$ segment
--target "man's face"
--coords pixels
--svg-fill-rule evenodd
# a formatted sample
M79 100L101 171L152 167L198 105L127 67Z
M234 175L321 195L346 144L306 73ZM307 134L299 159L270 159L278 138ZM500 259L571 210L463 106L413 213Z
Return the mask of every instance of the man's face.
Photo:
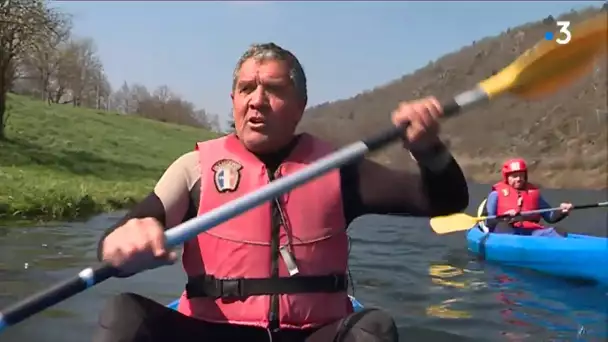
M509 174L507 179L509 185L516 189L521 189L525 186L526 182L526 173L522 171L516 171L518 172L513 172Z
M257 153L273 152L283 147L290 142L303 113L304 105L289 77L289 69L286 62L273 60L258 61L252 58L243 63L238 73L236 85L231 94L235 127L238 136L248 150Z

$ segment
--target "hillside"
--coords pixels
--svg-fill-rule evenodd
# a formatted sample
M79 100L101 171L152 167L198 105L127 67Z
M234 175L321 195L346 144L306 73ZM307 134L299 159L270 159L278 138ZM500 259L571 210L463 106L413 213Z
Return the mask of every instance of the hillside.
M167 166L177 157L194 148L195 141L208 139L216 135L202 129L159 122L139 117L64 105L51 105L25 97L8 94L8 109L7 141L0 141L0 218L71 218L96 212L121 208L142 197L150 191Z
M506 96L488 105L479 107L453 119L445 121L441 137L448 142L469 179L485 183L497 180L500 163L509 156L524 156L532 165L532 179L545 187L605 188L608 177L607 166L608 125L606 60L601 60L592 74L570 87L542 101L528 102ZM445 99L471 87L507 65L542 38L547 30L555 30L554 19L549 18L510 29L495 37L489 37L444 56L422 68L391 83L357 95L349 99L323 104L309 108L299 130L310 131L339 144L351 142L379 131L389 125L389 113L402 101L430 95ZM374 156L380 161L398 167L409 163L409 159L398 147L394 146ZM598 13L599 9L588 9L584 11L565 14L555 20L569 20L574 24Z

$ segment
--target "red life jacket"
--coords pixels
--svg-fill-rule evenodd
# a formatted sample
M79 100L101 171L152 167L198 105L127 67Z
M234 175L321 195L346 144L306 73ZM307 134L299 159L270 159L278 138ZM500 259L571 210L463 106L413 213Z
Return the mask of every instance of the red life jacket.
M518 190L503 182L498 182L492 186L492 190L497 192L498 196L496 215L502 215L511 210L525 211L538 210L539 208L540 192L536 186L528 182L524 190ZM525 215L526 221L517 222L512 225L517 228L536 229L545 228L539 223L542 218L541 214Z
M283 220L279 230L273 222L273 204L267 202L207 231L184 245L182 262L189 279L177 309L182 313L209 322L230 323L271 328L289 328L302 329L321 326L345 317L353 311L347 292L348 240L342 200L340 171L334 170L294 189L279 199ZM234 134L197 144L200 160L201 179L199 215L255 190L269 183L270 178L265 165L246 149ZM307 134L303 134L289 156L276 170L275 177L292 174L333 151L329 145Z

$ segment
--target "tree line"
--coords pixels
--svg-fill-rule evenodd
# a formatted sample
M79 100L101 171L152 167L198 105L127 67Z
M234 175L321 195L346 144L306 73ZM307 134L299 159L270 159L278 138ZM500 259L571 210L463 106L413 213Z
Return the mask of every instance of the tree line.
M114 91L104 70L94 39L90 37L77 37L72 33L73 25L71 15L50 6L50 1L40 0L0 0L0 139L4 139L4 128L7 122L6 109L7 92L35 97L52 105L58 104L92 108L105 111L116 111L126 115L136 115L155 120L205 128L220 131L218 116L208 113L203 109L197 109L194 104L183 99L165 84L151 91L141 84L125 82L120 88Z

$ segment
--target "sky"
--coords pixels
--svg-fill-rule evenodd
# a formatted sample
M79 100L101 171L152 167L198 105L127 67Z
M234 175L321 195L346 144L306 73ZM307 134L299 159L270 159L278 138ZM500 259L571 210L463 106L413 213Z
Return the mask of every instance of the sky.
M308 78L309 106L325 102L346 98L387 83L426 65L431 61L482 38L499 34L507 28L590 5L601 6L604 1L466 2L453 1L433 2L377 1L373 2L325 1L276 2L264 1L200 2L188 1L63 1L54 5L73 15L75 36L94 38L107 75L114 89L118 89L124 81L143 84L150 89L166 84L175 92L198 107L219 115L222 125L228 120L231 108L230 92L232 72L239 57L252 43L273 42L293 52L303 65Z

